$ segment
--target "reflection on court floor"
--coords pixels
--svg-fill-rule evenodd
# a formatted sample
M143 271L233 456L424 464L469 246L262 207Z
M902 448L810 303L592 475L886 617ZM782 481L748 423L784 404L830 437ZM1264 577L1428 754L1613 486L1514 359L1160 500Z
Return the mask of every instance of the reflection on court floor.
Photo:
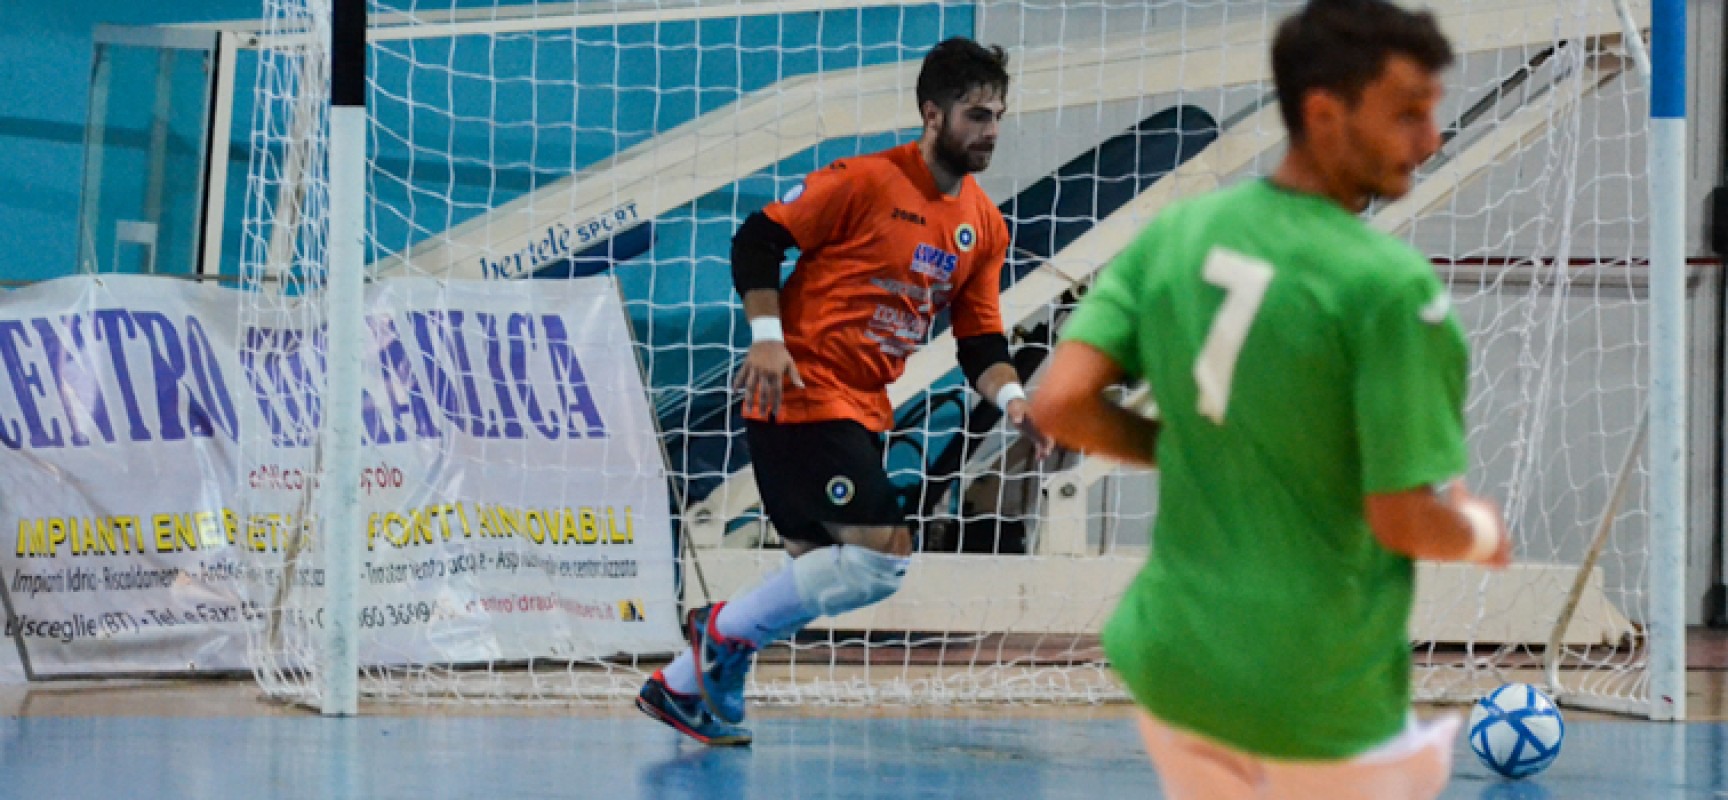
M169 798L184 800L251 798L615 798L716 800L826 798L1158 798L1153 777L1126 718L1064 719L1004 712L1001 716L836 718L793 717L769 711L752 720L757 744L747 749L705 749L644 718L625 714L552 716L472 716L365 717L343 720L278 715L257 717L35 716L0 718L0 799ZM1447 800L1718 800L1728 797L1728 723L1661 724L1645 722L1581 720L1569 725L1564 753L1552 769L1535 780L1511 783L1494 778L1473 759L1461 740Z

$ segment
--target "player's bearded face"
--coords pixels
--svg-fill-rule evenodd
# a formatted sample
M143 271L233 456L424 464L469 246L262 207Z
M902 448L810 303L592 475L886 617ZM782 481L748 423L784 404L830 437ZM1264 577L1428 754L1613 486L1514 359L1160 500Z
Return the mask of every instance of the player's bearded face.
M1440 147L1440 136L1434 120L1434 111L1443 93L1443 86L1438 75L1424 69L1408 58L1394 55L1389 59L1380 77L1367 85L1345 122L1345 146L1341 155L1353 180L1364 193L1388 199L1403 197L1414 186L1414 172Z
M934 147L934 155L946 169L957 176L982 171L988 167L992 158L999 128L999 121L1004 109L1004 103L994 90L979 88L953 104L943 116Z

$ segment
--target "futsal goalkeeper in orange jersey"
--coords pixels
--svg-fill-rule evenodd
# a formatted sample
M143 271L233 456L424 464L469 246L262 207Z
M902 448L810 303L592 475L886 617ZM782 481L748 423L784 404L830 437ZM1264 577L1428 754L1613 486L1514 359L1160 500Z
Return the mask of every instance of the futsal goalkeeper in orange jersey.
M646 682L636 702L645 713L706 744L748 744L743 691L753 652L825 615L836 615L878 602L897 591L911 562L912 536L883 463L883 434L892 426L893 410L886 391L944 310L950 312L960 365L974 387L1045 451L1049 445L1029 417L1029 402L1011 362L999 306L1000 275L1010 236L1000 213L970 176L991 163L1009 83L1004 52L959 37L940 43L924 58L916 98L924 129L918 140L882 152L841 160L811 174L777 202L748 217L733 240L733 274L754 338L737 378L747 421L747 439L763 506L794 561L748 593L690 615L691 649ZM789 282L779 285L780 264L793 246L802 252Z

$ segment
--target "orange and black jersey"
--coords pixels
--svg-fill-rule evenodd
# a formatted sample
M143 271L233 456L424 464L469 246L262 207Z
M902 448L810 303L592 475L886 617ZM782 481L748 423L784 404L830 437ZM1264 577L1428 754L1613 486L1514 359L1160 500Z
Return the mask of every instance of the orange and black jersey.
M807 176L804 182L762 212L790 233L802 251L792 275L781 291L781 314L787 346L806 387L788 386L777 421L797 423L850 418L879 433L891 428L893 412L885 388L903 373L905 359L928 338L933 319L951 305L954 336L962 338L1004 332L999 305L1000 274L1008 244L1008 231L999 211L970 176L963 178L960 193L951 197L939 191L915 141L878 153L838 161ZM748 407L746 417L762 419Z

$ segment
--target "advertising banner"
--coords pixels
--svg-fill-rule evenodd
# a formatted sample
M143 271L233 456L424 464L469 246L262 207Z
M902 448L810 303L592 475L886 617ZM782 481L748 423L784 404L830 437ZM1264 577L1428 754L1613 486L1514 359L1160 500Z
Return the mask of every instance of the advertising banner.
M159 278L106 276L63 279L0 295L0 565L8 608L5 645L37 676L246 669L247 632L258 633L274 607L308 630L324 626L321 535L364 536L359 627L363 662L440 663L668 652L679 646L668 495L663 461L624 312L610 278L526 282L389 279L368 287L361 484L365 530L325 533L314 521L324 331L312 316L292 312L296 300Z

